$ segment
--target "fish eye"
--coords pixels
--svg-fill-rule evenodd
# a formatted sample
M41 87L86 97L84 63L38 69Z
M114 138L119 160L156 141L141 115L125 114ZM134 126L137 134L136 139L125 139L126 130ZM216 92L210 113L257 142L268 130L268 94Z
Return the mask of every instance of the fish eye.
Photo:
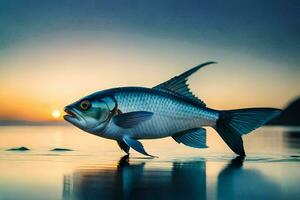
M91 106L91 105L90 101L86 100L83 100L80 104L80 106L81 110L85 110L84 111L88 110Z

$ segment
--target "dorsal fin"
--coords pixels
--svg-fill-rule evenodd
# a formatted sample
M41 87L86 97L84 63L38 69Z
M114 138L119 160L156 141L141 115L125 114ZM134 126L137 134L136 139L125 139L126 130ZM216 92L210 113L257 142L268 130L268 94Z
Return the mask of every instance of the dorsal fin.
M211 64L215 64L217 62L208 62L201 64L183 73L178 76L173 77L173 78L154 87L152 88L154 89L173 94L183 96L205 107L206 105L203 101L196 97L190 90L187 83L188 77L197 71L201 68L207 65Z

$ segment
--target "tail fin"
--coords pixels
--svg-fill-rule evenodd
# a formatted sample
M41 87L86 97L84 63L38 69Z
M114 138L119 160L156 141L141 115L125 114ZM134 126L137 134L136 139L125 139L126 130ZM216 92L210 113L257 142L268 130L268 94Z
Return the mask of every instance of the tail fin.
M216 124L216 130L232 151L241 156L245 156L245 153L243 145L242 135L249 133L259 127L263 125L274 117L278 115L281 110L277 109L269 108L250 108L248 109L243 109L223 111L219 111L219 118Z

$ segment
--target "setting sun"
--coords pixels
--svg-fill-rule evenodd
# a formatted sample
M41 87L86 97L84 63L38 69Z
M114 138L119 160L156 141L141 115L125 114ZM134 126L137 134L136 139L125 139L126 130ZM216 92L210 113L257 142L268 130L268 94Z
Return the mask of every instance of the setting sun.
M61 116L61 112L58 110L53 110L51 114L52 114L52 117L57 119Z

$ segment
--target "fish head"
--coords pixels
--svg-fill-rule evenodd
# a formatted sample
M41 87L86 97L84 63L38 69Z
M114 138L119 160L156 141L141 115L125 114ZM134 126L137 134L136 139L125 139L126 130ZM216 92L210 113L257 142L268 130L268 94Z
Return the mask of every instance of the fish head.
M75 126L85 131L90 132L94 132L92 131L98 128L98 129L102 127L103 128L105 124L107 124L110 119L112 114L109 103L105 98L93 98L93 96L88 96L77 101L65 107L65 112L68 114L64 115L64 119Z

